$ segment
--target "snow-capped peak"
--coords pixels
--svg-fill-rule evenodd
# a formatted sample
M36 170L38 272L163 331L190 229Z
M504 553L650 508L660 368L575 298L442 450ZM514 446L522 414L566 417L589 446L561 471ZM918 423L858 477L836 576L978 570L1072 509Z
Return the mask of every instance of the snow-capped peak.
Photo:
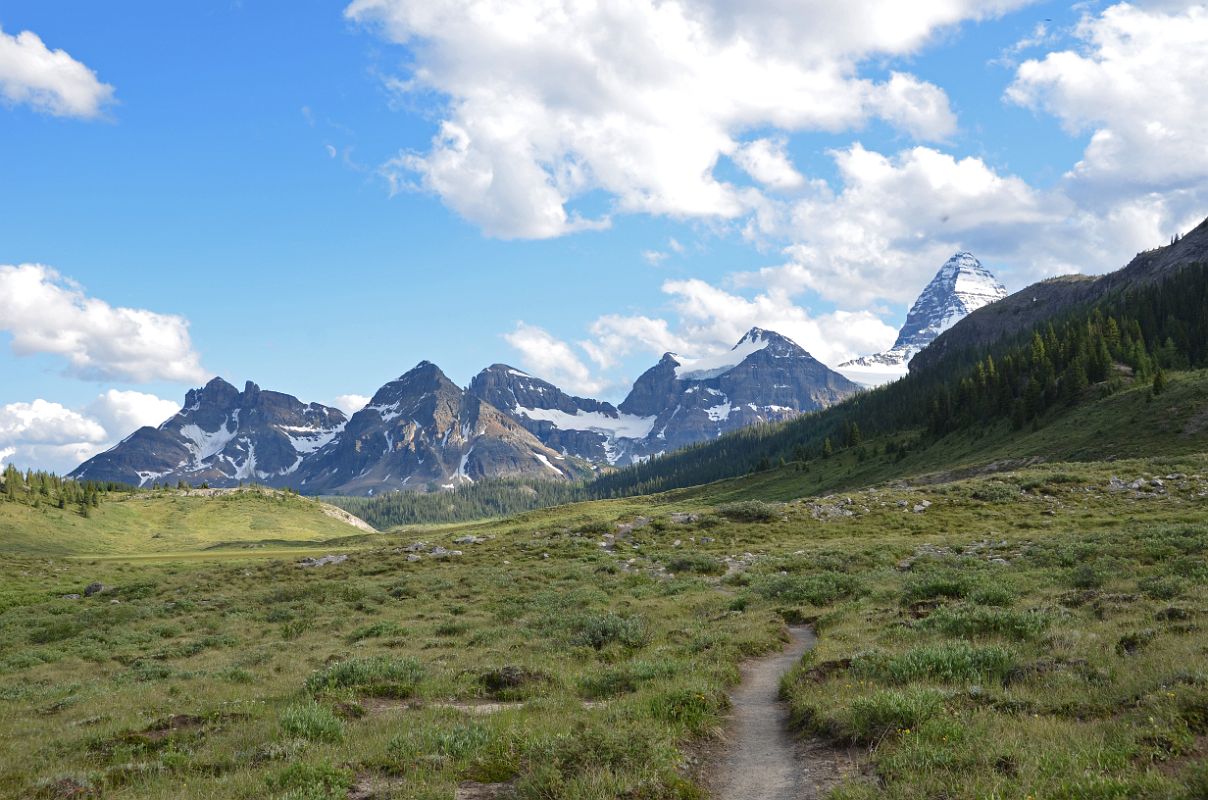
M973 311L1007 296L1005 286L969 252L961 251L956 253L943 265L912 306L893 346L889 351L852 360L839 366L851 379L868 383L882 383L904 375L911 358L941 334Z
M680 380L706 380L721 375L738 365L749 356L767 348L772 342L771 337L767 336L761 329L753 328L729 351L694 359L674 358L679 363L675 368L676 378Z

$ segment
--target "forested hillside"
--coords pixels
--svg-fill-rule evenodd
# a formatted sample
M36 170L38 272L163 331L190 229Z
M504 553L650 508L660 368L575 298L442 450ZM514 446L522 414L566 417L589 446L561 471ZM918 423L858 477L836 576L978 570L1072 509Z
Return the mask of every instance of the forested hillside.
M758 426L598 478L586 490L593 497L623 496L694 485L764 469L781 462L826 457L840 449L860 446L868 437L890 438L885 446L896 453L927 447L951 432L1004 424L1017 429L1043 426L1070 407L1142 382L1158 394L1164 390L1168 372L1208 366L1208 270L1199 264L1188 266L1160 282L1110 295L1089 306L1070 309L1027 332L986 347L972 347L958 351L894 384L861 395L837 406L781 425Z

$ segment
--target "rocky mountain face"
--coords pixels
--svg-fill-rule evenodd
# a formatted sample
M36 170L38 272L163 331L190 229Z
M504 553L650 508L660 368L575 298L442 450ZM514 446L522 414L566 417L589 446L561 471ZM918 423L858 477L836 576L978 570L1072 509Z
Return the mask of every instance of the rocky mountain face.
M368 405L353 415L341 435L312 455L297 475L296 487L308 493L369 494L398 489L428 490L454 487L486 477L510 476L568 480L589 471L587 466L542 443L520 423L480 397L456 386L437 366L426 361L379 389Z
M915 357L910 366L917 368L934 363L949 353L982 346L1028 329L1077 305L1095 302L1112 292L1123 291L1155 281L1190 264L1208 264L1208 218L1190 232L1168 245L1140 253L1122 269L1099 276L1069 275L1038 282L994 304L974 312L937 338L933 344Z
M292 486L304 460L335 438L348 422L341 411L314 403L305 404L290 395L263 390L249 381L242 392L218 377L201 388L188 391L181 411L156 428L142 427L108 451L93 457L70 474L71 478L104 481L118 481L138 486L185 481L195 485L205 482L215 487L236 485L243 481L276 486Z
M773 332L753 328L729 353L695 361L668 353L639 379L621 405L569 395L550 383L500 363L481 371L465 390L456 385L435 365L426 361L378 390L369 403L348 420L338 411L249 385L242 393L220 378L188 394L183 410L158 428L142 428L115 447L81 465L71 477L146 485L184 481L224 488L245 481L292 487L309 494L372 494L393 490L445 490L490 477L523 477L572 480L611 466L629 464L755 423L782 420L839 402L860 387L824 366L791 340Z
M615 463L624 455L627 440L645 436L649 431L650 421L622 413L610 403L568 395L550 383L503 364L495 364L479 373L472 381L468 391L509 416L549 447L565 455L574 456L596 464Z
M943 265L912 306L892 348L886 352L858 358L840 365L838 369L852 379L869 384L882 383L905 375L911 359L934 341L938 336L974 311L1006 297L1007 291L994 275L969 252L958 252Z
M797 344L777 333L753 328L728 353L691 362L668 352L657 365L639 377L628 397L617 408L623 414L650 421L647 436L629 446L627 461L633 461L720 436L724 433L756 423L778 421L834 404L859 391L859 386L819 362Z

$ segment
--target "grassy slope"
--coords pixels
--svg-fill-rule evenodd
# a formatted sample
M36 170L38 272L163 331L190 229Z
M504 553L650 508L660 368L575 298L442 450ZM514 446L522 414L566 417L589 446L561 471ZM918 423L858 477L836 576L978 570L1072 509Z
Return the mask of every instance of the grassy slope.
M48 504L36 509L24 504L0 502L0 553L86 554L91 555L184 552L214 547L287 546L301 542L317 542L353 536L370 540L374 537L323 513L319 504L308 499L273 491L247 490L212 497L186 496L176 492L140 493L107 499L85 519L73 508L61 510Z
M860 461L853 450L841 451L830 459L809 461L807 472L793 466L707 486L669 492L667 498L708 498L712 503L746 499L786 500L810 494L844 490L900 479L928 480L975 472L995 463L1029 460L1056 461L1102 461L1160 456L1177 456L1208 451L1208 371L1171 374L1167 391L1155 398L1148 386L1135 386L1099 399L1094 393L1080 405L1050 415L1040 427L1017 432L1005 423L974 432L951 435L923 449L913 451L903 460L871 453L886 444L886 438L865 442L866 460Z
M355 553L345 565L302 570L288 560L238 564L82 562L17 557L4 563L0 653L0 796L26 797L53 780L104 788L107 798L219 797L338 798L353 781L379 786L379 797L450 799L459 780L515 780L520 798L696 798L679 749L717 729L740 659L775 646L780 621L817 618L820 647L785 685L800 726L825 738L866 748L869 777L855 777L835 797L1144 798L1190 800L1208 791L1208 695L1207 562L1208 458L1184 456L1153 460L1047 465L941 485L884 487L850 493L852 503L808 499L775 507L768 522L736 522L709 512L713 492L578 505L501 522L423 530L422 537L447 546L466 530L493 537L453 559L411 561L396 546L417 534L394 535L383 550ZM1111 475L1131 479L1177 472L1161 494L1109 491ZM602 531L639 514L653 519L610 551L598 545ZM488 700L521 702L486 716L441 703ZM59 599L95 579L116 588L82 601ZM489 675L504 665L518 667L516 686L500 688ZM155 733L173 713L200 718L179 730ZM415 707L381 711L382 696L408 696ZM703 514L695 523L670 522L673 508ZM715 577L735 555L743 565L729 578Z

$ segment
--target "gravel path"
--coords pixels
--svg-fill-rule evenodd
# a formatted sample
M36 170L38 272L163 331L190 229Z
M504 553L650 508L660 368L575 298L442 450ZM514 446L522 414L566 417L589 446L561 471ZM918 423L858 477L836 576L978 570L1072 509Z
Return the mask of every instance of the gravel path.
M713 783L717 800L815 800L840 777L840 765L833 752L814 743L802 742L789 730L789 709L779 698L779 684L782 675L794 666L815 643L815 637L808 625L790 628L791 642L782 653L747 664L743 670L743 680L732 696L733 711L727 737L730 745L718 766Z

